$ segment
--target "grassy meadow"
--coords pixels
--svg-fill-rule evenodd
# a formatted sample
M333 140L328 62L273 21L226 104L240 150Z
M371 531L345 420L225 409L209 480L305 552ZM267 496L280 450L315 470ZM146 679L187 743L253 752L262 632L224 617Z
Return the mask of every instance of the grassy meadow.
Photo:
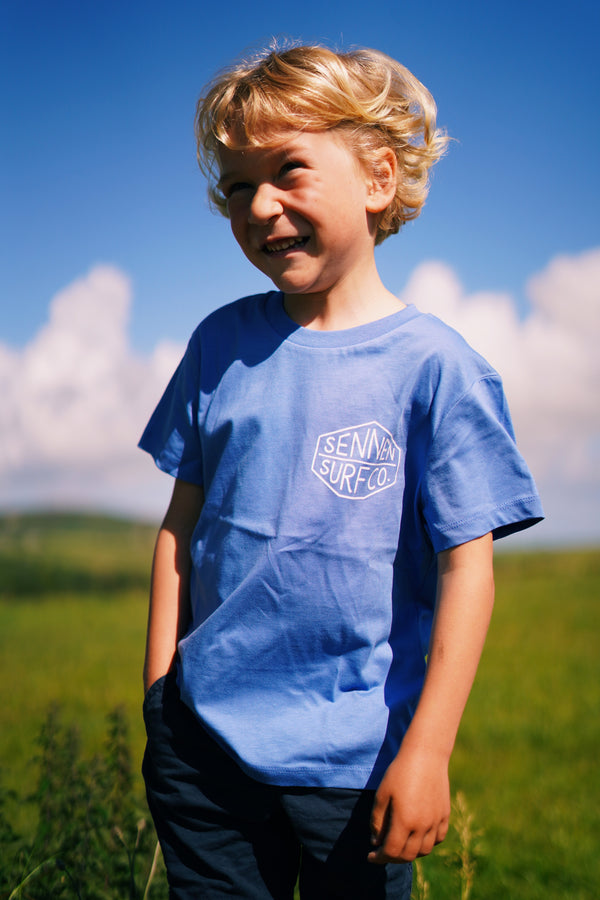
M419 866L414 896L420 900L587 900L598 896L600 862L597 845L600 832L598 751L600 747L599 623L600 550L496 554L497 603L488 642L452 760L451 776L456 809L449 839ZM60 719L80 730L82 755L97 753L106 733L108 714L120 705L128 726L135 791L144 802L139 768L144 739L140 710L142 696L141 679L149 571L155 528L101 517L25 515L0 518L0 670L3 688L0 709L0 787L16 793L4 806L13 828L22 833L35 828L33 807L24 800L34 789L39 734L51 705L60 703ZM148 892L150 898L165 895L159 877ZM63 896L74 896L65 884Z

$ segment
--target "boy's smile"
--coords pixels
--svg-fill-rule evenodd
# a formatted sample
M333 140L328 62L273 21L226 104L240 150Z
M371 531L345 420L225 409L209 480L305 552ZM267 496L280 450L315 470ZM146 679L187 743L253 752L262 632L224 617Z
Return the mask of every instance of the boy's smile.
M359 162L338 132L326 131L283 134L280 142L273 145L239 149L219 148L221 172L219 187L225 197L233 234L247 258L271 279L286 296L286 309L318 307L335 302L338 306L352 294L354 305L369 292L371 301L381 287L374 263L374 234L381 200L375 199L374 179Z
M283 253L288 250L304 248L308 241L308 237L295 237L293 238L285 238L282 240L276 240L266 241L263 248L265 253L270 256L276 254Z

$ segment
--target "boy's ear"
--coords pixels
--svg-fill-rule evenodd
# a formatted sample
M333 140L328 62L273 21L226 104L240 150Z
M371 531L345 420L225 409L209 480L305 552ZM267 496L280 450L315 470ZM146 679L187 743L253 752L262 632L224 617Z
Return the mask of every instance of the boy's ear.
M389 206L395 195L397 187L397 159L392 149L388 147L380 147L373 155L370 160L367 184L368 192L366 210L371 213L381 213Z

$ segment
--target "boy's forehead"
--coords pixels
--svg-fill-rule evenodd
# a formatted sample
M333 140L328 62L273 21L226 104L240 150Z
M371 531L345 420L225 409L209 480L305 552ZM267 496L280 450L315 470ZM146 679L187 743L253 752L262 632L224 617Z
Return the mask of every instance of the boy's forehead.
M219 142L216 149L216 155L222 177L230 167L241 165L250 165L265 158L290 152L301 142L303 132L295 130L281 130L270 134L263 140L251 143L246 140L237 142L233 140L229 145Z
M227 135L226 142L219 141L217 145L217 153L230 151L243 153L255 151L267 151L279 149L300 137L306 132L295 129L280 129L270 131L263 134L249 136L233 132Z
M228 143L218 142L216 148L216 157L222 181L229 171L242 167L257 165L268 159L283 157L301 152L310 156L319 150L320 138L332 139L346 149L350 149L343 137L342 129L333 129L316 130L280 129L276 131L270 131L262 140L257 138L250 143L245 136L241 142L231 139ZM317 145L313 139L317 137Z

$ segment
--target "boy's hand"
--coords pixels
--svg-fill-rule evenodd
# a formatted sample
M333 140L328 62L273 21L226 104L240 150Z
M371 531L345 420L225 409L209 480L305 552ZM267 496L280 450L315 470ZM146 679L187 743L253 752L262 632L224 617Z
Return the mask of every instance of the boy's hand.
M423 749L411 747L408 732L397 756L388 768L376 794L371 819L373 851L368 856L369 861L380 864L392 862L404 863L429 854L435 845L443 841L447 833L450 814L450 795L447 758Z

